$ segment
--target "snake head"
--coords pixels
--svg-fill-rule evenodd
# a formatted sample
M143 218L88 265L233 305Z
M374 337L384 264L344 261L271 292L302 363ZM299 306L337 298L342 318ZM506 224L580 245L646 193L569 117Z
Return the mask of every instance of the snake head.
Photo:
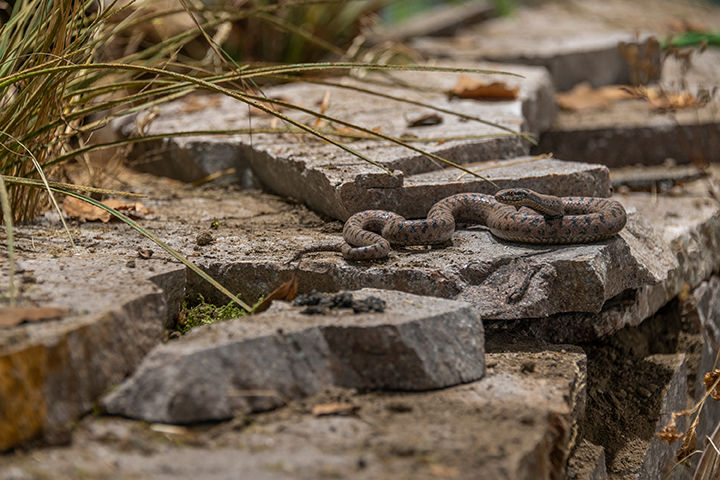
M494 196L498 202L514 206L519 209L521 207L526 207L531 208L549 217L563 216L564 208L561 198L555 196L540 194L532 190L525 188L511 188L498 191Z
M533 198L538 195L534 191L524 188L512 188L508 189L503 189L494 194L496 200L502 203L519 207L528 205L534 203Z

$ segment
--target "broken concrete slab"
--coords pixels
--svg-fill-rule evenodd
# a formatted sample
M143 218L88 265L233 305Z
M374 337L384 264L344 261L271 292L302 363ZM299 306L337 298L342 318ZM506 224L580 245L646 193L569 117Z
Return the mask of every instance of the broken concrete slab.
M313 395L330 386L364 389L416 390L436 389L477 380L484 375L484 344L482 323L474 308L466 303L375 289L364 289L343 295L360 300L375 297L385 301L385 312L355 313L345 310L330 310L324 315L303 315L303 307L279 306L257 316L200 327L178 340L156 347L145 359L135 374L102 401L107 412L150 421L169 423L187 423L228 419L238 414L275 408L290 400Z
M59 480L75 478L79 468L87 475L96 477L144 475L156 478L205 478L214 480L237 477L238 473L248 478L267 479L335 478L370 479L405 476L411 471L414 478L477 478L479 473L498 480L547 480L561 478L571 439L569 429L583 414L586 379L585 355L574 347L488 354L488 375L480 381L439 391L416 393L374 393L359 395L349 391L332 390L272 412L241 417L231 422L212 426L182 428L110 418L86 418L74 434L72 445L34 451L32 456L16 454L3 458L6 467L0 477L9 473L41 475L46 471Z
M168 304L179 300L177 293L184 287L185 268L177 265L148 260L136 268L126 267L127 258L85 258L78 256L61 258L19 258L23 266L21 284L21 304L58 306L68 309L68 314L59 320L23 324L12 328L0 329L0 452L37 437L50 442L66 440L70 428L80 417L90 411L102 393L134 370L146 352L162 339L169 312L177 311L178 305ZM0 278L5 290L8 279L6 270ZM158 287L155 281L167 288L167 294ZM88 283L93 284L91 297L87 291Z
M389 170L391 174L325 142L288 130L274 134L260 132L278 124L268 115L248 114L247 109L231 98L219 96L193 96L165 105L148 117L129 118L117 127L129 135L141 124L146 134L207 130L208 124L219 130L233 131L251 126L259 130L252 135L242 135L182 137L140 144L133 157L139 158L147 151L160 152L153 172L187 180L210 173L208 168L251 169L255 177L266 187L277 193L302 200L314 209L341 220L373 203L417 174L437 170L443 165L418 152L386 141L380 142L366 138L357 131L322 123L315 126ZM382 81L382 93L442 107L438 124L414 128L408 122L434 111L428 108L359 92L358 88L368 89L368 84L348 77L337 80L336 85L300 83L270 88L265 91L267 97L284 99L316 110L324 103L328 105L325 114L400 138L412 145L459 164L510 158L526 154L530 144L517 134L525 131L536 133L548 127L555 112L552 87L544 69L503 65L479 65L489 68L506 69L524 75L525 79L502 75L473 75L486 81L500 81L518 89L518 99L510 101L483 102L475 100L449 99L447 95L459 77L454 73L410 72L392 72L392 84L385 77L369 76L369 83ZM282 113L302 122L313 124L308 114L283 109ZM485 123L458 117L454 114L476 117L502 125L503 130ZM221 157L227 159L227 164L219 165L215 160ZM178 165L178 161L192 163L186 168ZM144 158L139 169L151 164ZM422 93L413 89L422 84Z
M449 58L458 61L473 61L482 60L543 66L548 69L557 89L563 91L582 81L589 81L595 86L621 83L626 84L648 83L658 78L660 73L660 50L658 41L646 34L639 34L637 29L613 28L599 18L585 14L582 7L575 9L551 3L518 8L508 16L487 21L461 30L452 40L427 37L414 40L411 45L428 57ZM519 38L518 32L524 33Z
M675 258L665 260L669 271L666 279L656 284L643 285L639 288L625 291L608 301L599 312L593 314L581 313L566 313L544 318L527 319L516 322L486 322L486 329L491 331L502 330L513 330L525 332L553 342L587 342L615 332L625 327L638 325L686 288L694 288L720 267L720 206L710 198L656 196L644 193L633 193L621 196L626 207L635 208L654 228L661 237L666 250L670 250Z
M593 444L588 441L583 439L576 447L573 451L568 460L567 473L566 479L571 480L608 480L605 462L605 455L603 447Z

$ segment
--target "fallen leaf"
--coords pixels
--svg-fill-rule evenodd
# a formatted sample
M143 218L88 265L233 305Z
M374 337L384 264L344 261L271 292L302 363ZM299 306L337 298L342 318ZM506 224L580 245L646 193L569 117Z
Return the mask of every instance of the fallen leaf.
M69 217L82 218L88 221L100 221L106 223L115 217L105 210L90 204L74 197L65 197L62 205L63 209ZM141 218L145 215L150 212L141 202L127 202L117 199L109 199L102 202L107 206L123 213L132 218Z
M450 92L448 92L450 98L458 98L484 100L512 100L518 98L519 87L509 87L505 84L501 82L484 83L467 76L461 75L457 83Z
M148 248L149 249L143 249L139 247L137 249L138 257L143 259L147 259L151 258L153 254L153 250Z
M320 105L319 112L320 114L324 114L327 110L329 106L330 102L330 91L326 90ZM322 127L327 123L325 119L318 117L315 121L313 126L317 129Z
M556 94L556 102L561 109L571 111L581 111L604 110L609 108L612 104L624 99L633 98L634 95L627 90L626 87L615 85L606 86L595 89L586 81L577 85L570 91Z
M454 467L438 464L432 464L429 468L431 475L444 478L453 478L457 477L460 473L458 469Z
M9 328L14 327L23 323L37 322L49 320L58 319L68 314L68 309L57 307L5 307L0 309L0 328Z
M676 453L676 458L679 460L683 460L694 453L697 445L697 436L695 428L691 427L688 431L683 440L681 446Z
M668 92L658 87L636 87L633 91L636 97L646 100L654 110L663 111L673 111L687 108L691 108L699 105L699 103L693 94L689 92Z
M297 277L293 276L290 280L286 281L274 290L254 309L254 313L259 313L268 309L274 300L290 300L294 298L297 292L298 286Z
M657 436L669 444L671 444L684 436L678 432L675 423L670 423L672 424L665 425L661 431L657 433Z
M312 414L315 416L342 415L351 415L356 413L361 407L349 403L337 402L332 403L322 404L315 405L312 410Z
M431 126L440 124L443 120L441 116L435 113L427 114L412 120L408 120L407 127L412 128L427 126Z
M709 372L704 375L703 382L707 392L709 392L711 397L716 400L720 400L720 382L717 380L720 379L720 369L716 369L710 372ZM718 382L718 384L715 383Z

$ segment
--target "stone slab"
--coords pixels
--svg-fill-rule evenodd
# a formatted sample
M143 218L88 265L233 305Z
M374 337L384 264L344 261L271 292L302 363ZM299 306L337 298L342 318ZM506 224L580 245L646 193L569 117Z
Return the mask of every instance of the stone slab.
M700 103L699 107L666 112L655 111L647 102L640 100L626 100L615 103L601 111L559 112L551 128L541 135L538 145L533 147L534 153L553 152L557 157L618 167L640 164L645 165L661 165L669 159L679 164L693 163L699 165L720 161L720 96L717 91L717 78L720 73L720 52L712 48L704 52L693 52L688 61L669 56L664 64L659 85L667 92L687 91L693 94Z
M638 30L612 27L600 18L587 15L582 7L572 8L562 4L545 3L517 8L509 16L490 20L467 28L458 32L452 40L427 37L417 39L410 44L428 57L448 58L462 61L483 60L544 66L548 69L555 85L558 90L567 90L579 82L587 81L596 86L621 83L647 83L658 78L660 70L660 49L657 41L644 34L638 35Z
M524 331L554 342L587 342L612 333L625 327L638 325L686 288L694 288L720 267L720 206L714 201L705 197L682 196L660 196L644 193L631 193L622 196L624 205L633 208L651 223L675 258L668 260L669 273L666 279L656 284L649 284L636 289L624 292L609 300L599 312L593 314L579 313L567 313L549 317L524 320L512 324L499 322L485 323L488 330L511 330Z
M368 43L374 45L386 42L404 42L417 36L432 36L443 37L452 36L458 29L490 18L495 15L495 10L489 1L474 1L466 2L456 5L439 5L414 15L406 20L388 25L381 24L364 33Z
M511 132L537 133L550 125L555 112L552 87L545 71L534 67L476 64L471 67L504 69L522 74L525 78L497 75L471 75L482 80L504 82L519 89L518 100L493 102L448 98L447 91L451 90L459 77L457 73L392 72L390 83L385 77L371 76L363 83L348 77L336 81L348 88L307 83L299 83L265 89L265 96L287 100L316 111L328 98L326 114L395 136L404 138L414 146L459 164L511 158L528 153L529 143L520 137L486 124L439 111L441 124L416 128L409 127L408 121L433 112L429 108L390 100L347 89L360 87L433 105L460 114L469 115L500 124ZM181 137L139 144L133 155L139 163L136 167L189 182L229 167L243 172L249 169L260 183L274 192L301 200L317 211L341 219L393 195L404 182L411 183L413 175L440 169L442 165L417 152L388 142L340 137L341 141L394 173L390 174L332 145L296 133L278 134L256 134L248 135ZM248 116L248 109L229 97L215 96L193 96L161 106L157 111L119 122L116 127L126 135L133 134L141 123L145 134L170 133L212 129L277 128L282 125L267 115ZM327 131L328 124L316 125L308 114L282 110L285 115Z
M238 414L275 408L291 400L312 395L332 386L362 389L418 390L436 389L477 380L484 375L484 341L482 323L475 309L467 303L406 294L387 290L363 289L349 294L355 299L380 298L387 304L384 313L374 312L357 314L347 310L329 310L321 315L302 314L305 307L277 306L260 315L196 328L180 339L157 347L148 355L135 373L103 400L103 406L110 413L156 422L181 423L226 420Z
M0 479L9 480L8 476L51 474L57 480L76 478L78 468L89 477L187 479L200 478L215 480L243 477L263 480L327 478L370 479L398 477L472 479L477 477L512 480L546 480L561 478L571 439L570 428L584 412L585 384L585 356L574 347L488 354L488 374L482 380L453 388L421 393L374 393L359 395L346 391L333 390L269 413L246 416L214 426L179 428L111 418L88 418L80 425L70 446L35 450L31 456L16 454L5 457ZM314 408L350 405L349 414L312 415Z
M19 260L22 267L17 276L21 289L21 305L50 305L68 309L68 314L61 319L0 329L0 452L34 438L55 442L66 440L70 427L83 415L91 410L100 396L111 386L133 371L147 351L162 339L169 313L177 310L185 280L184 267L151 260L144 261L136 268L125 267L128 258L106 257L25 258L22 254ZM3 267L0 284L5 292L8 279L7 272ZM92 283L92 296L86 289ZM157 284L164 285L165 292Z

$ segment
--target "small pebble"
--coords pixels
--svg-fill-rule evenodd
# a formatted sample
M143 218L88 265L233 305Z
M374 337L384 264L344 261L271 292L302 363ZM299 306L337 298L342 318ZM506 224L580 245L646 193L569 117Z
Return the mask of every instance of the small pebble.
M199 246L205 246L211 244L214 240L214 239L211 233L206 231L199 234L196 239L196 244Z

